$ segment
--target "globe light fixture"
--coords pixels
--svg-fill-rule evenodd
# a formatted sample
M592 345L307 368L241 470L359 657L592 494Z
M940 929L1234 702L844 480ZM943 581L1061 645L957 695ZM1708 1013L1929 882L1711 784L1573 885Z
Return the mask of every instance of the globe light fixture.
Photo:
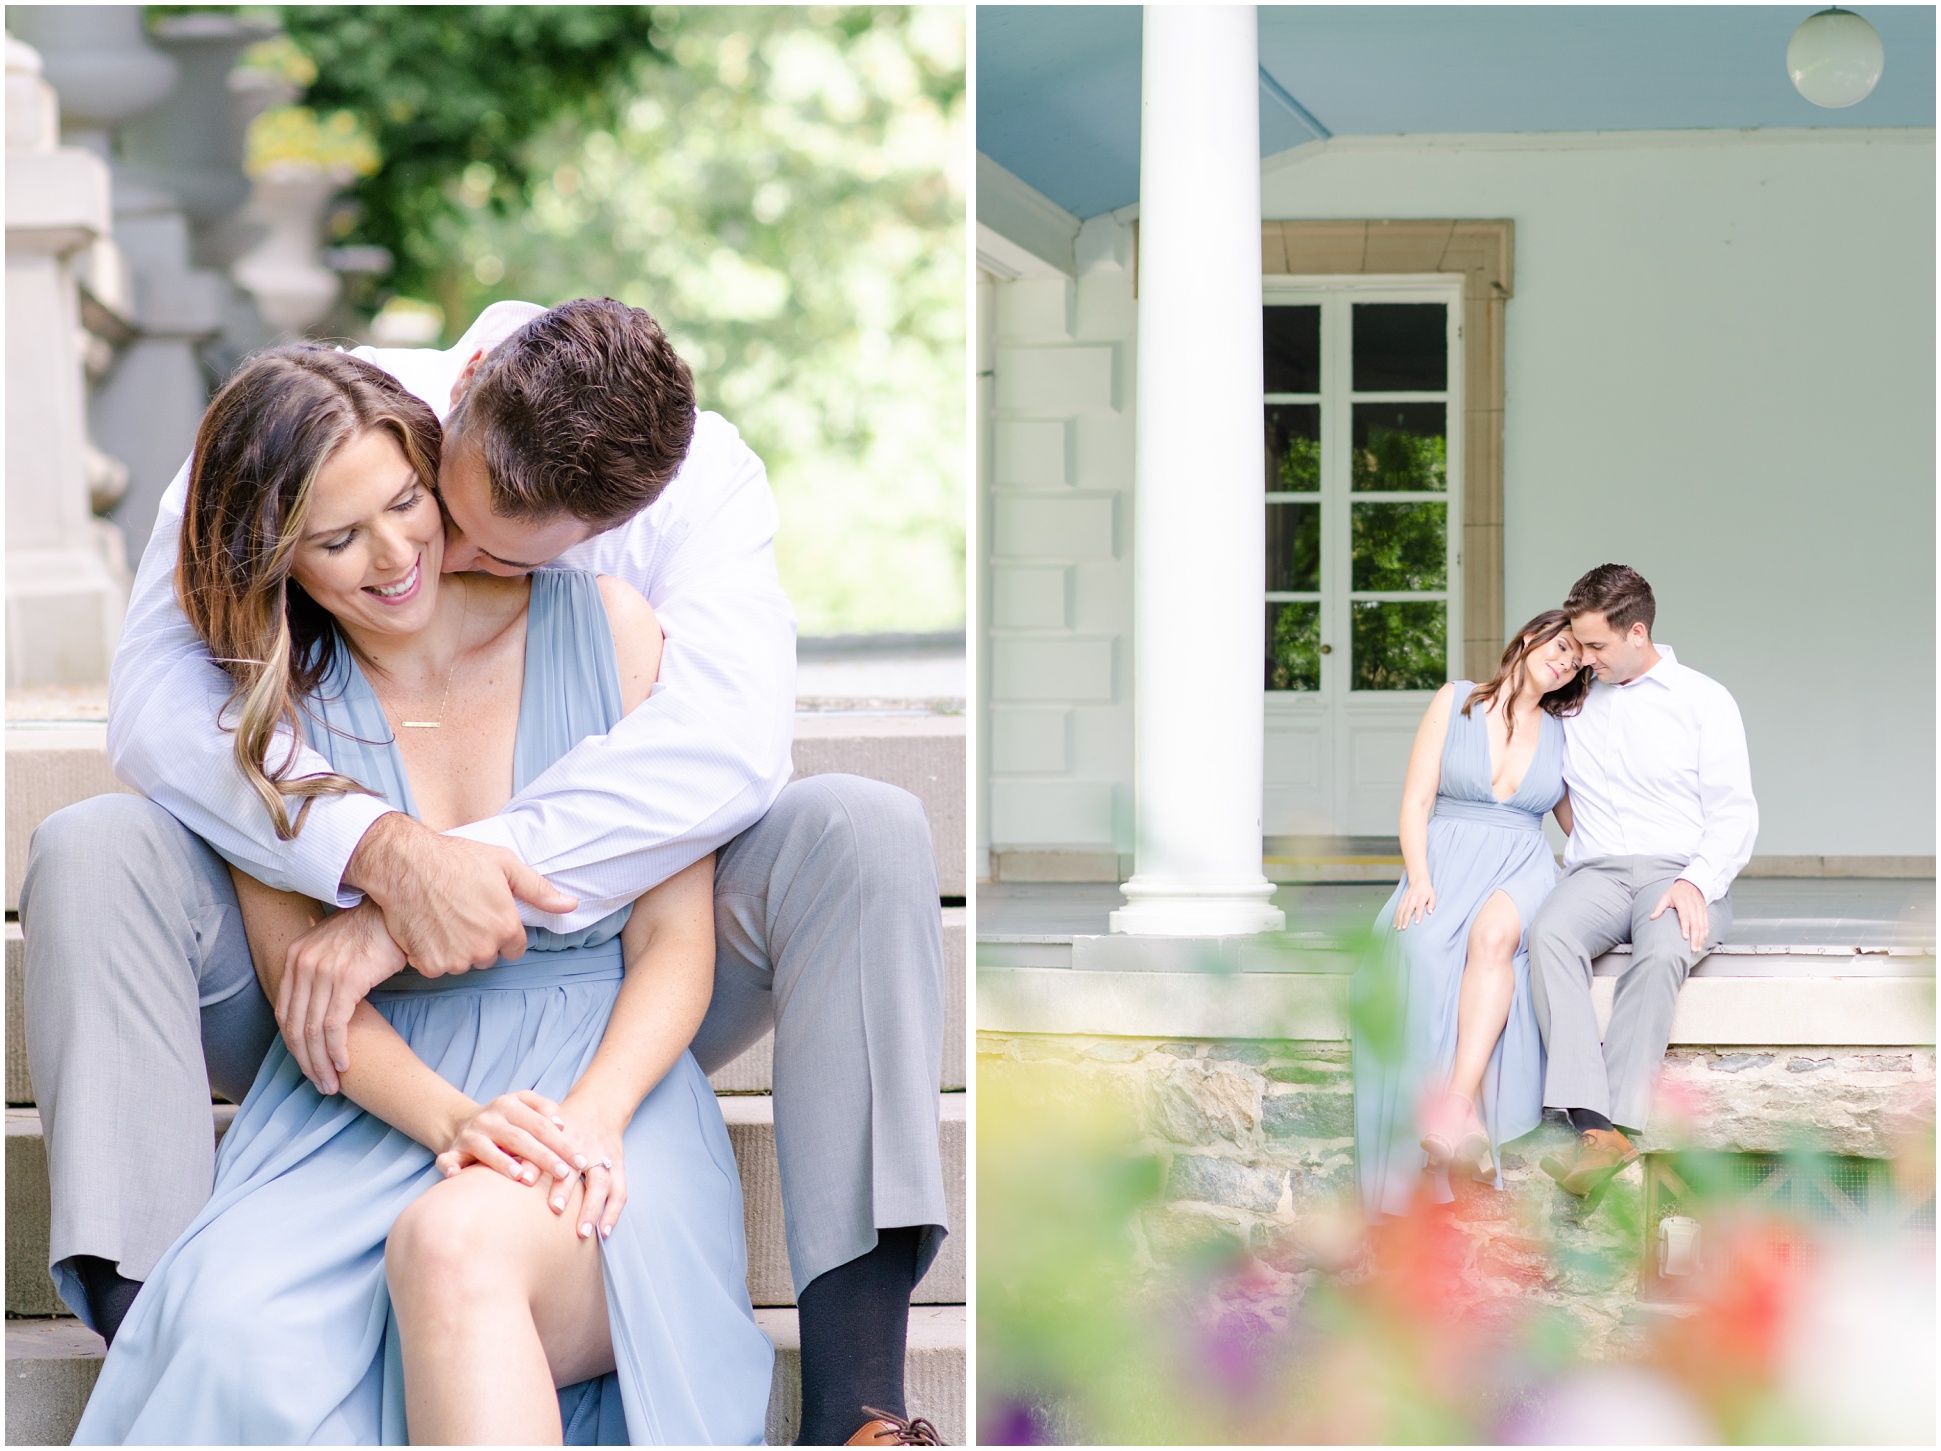
M1796 88L1808 101L1825 108L1847 108L1866 98L1878 83L1884 64L1883 44L1873 27L1861 15L1835 7L1810 16L1797 28L1787 48L1786 67Z

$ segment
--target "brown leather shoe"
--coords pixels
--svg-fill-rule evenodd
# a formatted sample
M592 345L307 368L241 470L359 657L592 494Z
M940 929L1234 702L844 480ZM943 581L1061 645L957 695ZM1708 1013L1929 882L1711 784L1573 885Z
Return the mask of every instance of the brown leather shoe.
M875 1418L869 1421L844 1444L854 1446L939 1446L943 1444L934 1426L923 1418L906 1419L894 1416L877 1408L864 1406L863 1411Z
M1571 1194L1583 1196L1598 1188L1637 1158L1637 1152L1628 1139L1618 1130L1589 1129L1580 1133L1576 1144L1567 1155L1551 1154L1543 1157L1539 1166Z

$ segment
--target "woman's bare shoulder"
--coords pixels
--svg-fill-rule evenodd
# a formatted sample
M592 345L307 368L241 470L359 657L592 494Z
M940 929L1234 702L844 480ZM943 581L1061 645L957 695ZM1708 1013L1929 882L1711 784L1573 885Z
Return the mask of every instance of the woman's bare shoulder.
M630 584L614 576L600 574L596 579L610 623L618 636L621 632L648 628L659 629L657 615L642 594Z
M623 698L623 709L630 713L637 704L646 699L657 677L664 641L663 631L653 608L635 587L615 577L599 574L597 581L613 638Z

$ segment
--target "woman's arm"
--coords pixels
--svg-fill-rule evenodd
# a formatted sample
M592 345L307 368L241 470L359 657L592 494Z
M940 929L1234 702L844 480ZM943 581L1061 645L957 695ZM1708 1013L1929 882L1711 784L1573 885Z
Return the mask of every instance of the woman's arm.
M1559 826L1568 837L1573 831L1573 818L1567 785L1562 795L1552 810Z
M439 1077L367 1001L359 1001L346 1031L351 1066L334 1075L340 1092L356 1104L440 1155L447 1153L467 1130L476 1150L469 1155L521 1182L536 1182L535 1164L547 1164L558 1178L567 1172L564 1160L574 1153L569 1139L551 1124L544 1109L498 1100L484 1108ZM301 1005L282 1001L287 953L293 943L313 926L321 908L310 898L273 889L232 866L231 870L258 978L282 1021L302 1022ZM312 1058L322 1062L325 1050L321 1039L306 1046Z
M592 1146L580 1234L609 1234L627 1198L621 1152L622 1136L637 1107L687 1049L704 1018L712 995L715 945L713 912L714 858L710 854L638 899L621 939L626 963L625 977L595 1059L559 1106L576 1143Z
M1439 785L1441 757L1454 705L1454 684L1444 684L1434 696L1418 729L1406 771L1398 829L1408 885L1394 923L1400 931L1435 910L1435 894L1428 870L1426 854L1427 831Z

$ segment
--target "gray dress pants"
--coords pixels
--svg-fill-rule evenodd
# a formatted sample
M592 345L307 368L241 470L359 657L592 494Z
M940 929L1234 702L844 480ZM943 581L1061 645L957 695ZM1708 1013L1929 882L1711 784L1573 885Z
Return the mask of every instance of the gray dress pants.
M1658 1072L1667 1047L1678 993L1689 972L1731 930L1731 895L1708 905L1710 937L1703 950L1693 951L1683 937L1676 913L1670 909L1653 922L1649 914L1688 863L1676 857L1628 856L1601 858L1575 864L1563 874L1538 911L1527 933L1532 1000L1547 1054L1543 1100L1545 1107L1590 1109L1633 1131L1646 1128ZM1624 941L1633 945L1629 962L1616 980L1612 1015L1601 1045L1591 996L1592 960Z
M716 871L717 962L713 1000L692 1048L704 1071L719 1069L773 1030L776 1138L791 1266L797 1294L820 1274L872 1250L878 1227L925 1226L924 1268L946 1232L938 1132L944 985L938 887L926 814L914 795L872 779L826 774L790 783L765 817L721 850ZM214 1176L209 1090L240 1103L277 1031L254 973L231 881L222 859L166 812L141 797L106 794L54 813L35 831L22 896L27 1050L45 1135L52 1197L50 1260L63 1299L85 1315L71 1256L96 1255L140 1281L208 1199Z

